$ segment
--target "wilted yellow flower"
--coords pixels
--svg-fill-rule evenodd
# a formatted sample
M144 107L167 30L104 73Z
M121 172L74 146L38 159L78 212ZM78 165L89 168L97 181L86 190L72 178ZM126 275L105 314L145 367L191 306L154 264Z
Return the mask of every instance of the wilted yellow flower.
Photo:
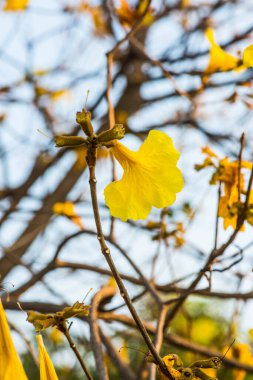
M52 362L48 354L44 345L43 340L41 335L37 335L36 338L38 344L39 350L40 370L40 380L58 380L58 377L55 370Z
M14 379L23 380L28 380L17 353L14 346L11 336L8 324L6 317L1 300L0 301L0 380L10 380Z
M202 153L208 155L210 157L218 158L216 157L218 157L216 153L214 152L213 151L207 144L206 146L201 149Z
M152 206L162 208L170 205L176 200L176 193L182 190L183 184L183 179L181 171L176 166L179 155L173 144L172 139L162 132L158 131L151 131L146 139L137 152L133 152L117 141L111 149L114 156L123 168L124 172L122 179L109 184L104 191L105 201L110 210L111 215L119 218L123 221L130 219L136 220L141 219L146 219L151 210Z
M213 73L217 71L225 71L232 70L238 67L239 59L226 52L216 43L213 29L212 28L208 28L205 33L205 35L209 42L211 46L210 49L210 57L208 65L205 71L208 75L208 73Z
M4 8L5 11L21 11L27 8L29 1L30 0L6 0Z
M182 361L178 355L174 354L168 354L163 357L162 360L168 371L173 377L173 379L182 379L182 374L180 371L176 370L184 365L183 364ZM166 380L168 377L163 374L157 366L158 371L162 380ZM152 363L154 363L154 360L152 355L151 355L147 357L147 362Z
M212 185L221 184L222 195L221 195L219 203L219 217L223 218L224 229L226 229L230 226L235 229L237 226L238 216L242 214L244 205L240 198L245 197L246 191L245 185L244 172L240 169L240 178L239 175L239 164L242 169L252 169L252 163L243 160L239 163L239 161L231 161L226 157L221 159L208 147L202 148L202 152L207 156L202 164L195 165L195 170L201 170L207 167L213 167L215 170L211 178L210 183ZM253 192L249 200L247 213L246 214L246 219L248 223L253 225ZM244 226L243 224L239 230L244 231ZM240 195L238 192L240 187Z
M147 0L142 0L138 2L138 4L137 8L132 8L129 4L127 0L120 0L120 6L117 10L117 14L119 18L119 19L124 26L132 26L132 24L136 21L141 18L146 9L147 5ZM142 24L145 25L149 25L154 21L154 17L151 9L149 9L146 14L142 20Z
M249 67L253 67L253 45L251 45L246 48L245 49L243 53L243 62L244 66Z
M219 207L219 217L223 218L223 225L225 230L230 226L234 229L236 229L239 212L239 210L237 206L237 197L235 196L228 198L224 196L220 198ZM244 225L243 225L240 230L244 232L245 228Z
M175 379L180 379L181 377L181 373L176 369L184 364L182 362L178 355L172 354L168 354L170 355L166 355L162 358L165 365L170 373Z

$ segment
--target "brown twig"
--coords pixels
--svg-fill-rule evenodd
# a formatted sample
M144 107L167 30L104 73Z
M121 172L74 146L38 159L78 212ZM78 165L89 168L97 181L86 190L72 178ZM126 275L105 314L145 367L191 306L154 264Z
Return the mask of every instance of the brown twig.
M118 352L115 348L110 338L103 332L101 328L100 327L99 331L101 338L102 341L110 358L120 373L121 379L124 380L139 380L132 370L121 358Z
M77 348L72 338L66 325L66 322L65 322L58 326L59 330L63 333L68 341L70 347L74 353L82 368L88 380L94 380L82 357Z
M240 202L241 198L241 175L242 159L242 155L245 143L245 133L243 132L241 136L240 143L240 150L238 160L238 193L238 202Z
M158 320L157 323L155 338L155 346L158 353L160 352L162 345L164 337L164 327L166 320L167 310L167 306L164 305L160 307ZM151 364L149 380L155 380L156 378L156 366L152 364Z
M221 191L221 182L219 182L218 189L217 206L216 218L215 225L215 235L214 248L216 251L217 247L218 241L219 223L219 209L220 205Z
M115 122L115 116L113 104L112 104L110 95L112 86L112 72L111 74L112 69L113 59L114 55L118 50L123 43L128 41L132 38L139 28L141 26L143 19L146 15L149 9L150 4L152 0L148 0L144 10L142 14L134 23L132 27L128 33L120 40L116 43L114 47L107 53L107 82L106 95L108 107L109 127L110 129L114 126Z
M97 197L96 184L97 182L95 174L96 158L96 146L90 145L89 149L88 149L86 158L89 169L90 176L89 180L93 211L97 232L97 237L100 245L101 251L109 266L111 270L113 276L119 288L120 293L133 317L144 340L154 358L155 362L160 366L161 371L167 375L169 379L173 380L172 376L170 375L155 348L142 322L133 305L129 296L126 288L122 280L111 256L110 251L106 244L103 232L101 223Z
M189 94L179 88L173 76L168 69L167 70L161 62L161 61L152 58L145 50L145 49L141 43L133 36L131 36L131 42L134 47L143 55L145 56L145 57L151 64L160 68L165 78L169 79L172 83L175 90L175 93L181 97L185 98L188 102L192 103L192 100Z
M108 370L107 369L104 362L104 356L102 348L102 344L100 336L98 321L98 309L101 303L105 298L109 298L114 296L116 291L115 287L111 286L104 286L96 293L92 300L91 304L91 308L89 316L90 331L91 339L91 346L94 354L96 365L97 373L99 380L109 380Z

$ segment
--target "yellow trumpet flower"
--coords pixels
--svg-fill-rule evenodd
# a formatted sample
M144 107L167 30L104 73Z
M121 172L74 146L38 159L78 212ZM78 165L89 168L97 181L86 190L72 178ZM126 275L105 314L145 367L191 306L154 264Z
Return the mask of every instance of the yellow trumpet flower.
M130 219L136 220L140 219L145 220L153 207L162 208L171 205L176 200L176 193L182 190L183 184L183 179L181 171L176 167L179 156L179 152L175 149L172 139L163 132L154 130L149 133L147 138L136 153L131 151L117 140L111 151L124 170L121 180L113 182L104 189L105 201L110 210L111 215L119 218L123 221Z
M10 332L8 324L3 306L0 299L0 380L10 380L14 379L23 380L28 380L18 355L15 348Z
M58 380L58 377L55 370L52 362L48 354L44 345L43 340L41 335L36 335L36 339L38 344L39 350L40 370L40 380Z

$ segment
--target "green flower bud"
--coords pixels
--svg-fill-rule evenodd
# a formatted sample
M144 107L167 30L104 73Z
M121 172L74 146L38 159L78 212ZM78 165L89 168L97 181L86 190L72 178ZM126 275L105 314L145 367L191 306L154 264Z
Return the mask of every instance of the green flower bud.
M81 127L85 134L89 137L93 136L94 134L93 125L92 127L91 118L91 114L90 112L83 109L82 112L77 112L76 117L76 121Z
M98 141L101 143L105 143L109 142L113 140L118 140L123 138L125 133L125 129L123 125L121 124L117 124L111 129L107 130L103 132L98 135Z
M60 136L55 136L54 139L55 145L58 147L76 147L84 145L86 145L87 141L85 138L77 136L73 136L59 135Z

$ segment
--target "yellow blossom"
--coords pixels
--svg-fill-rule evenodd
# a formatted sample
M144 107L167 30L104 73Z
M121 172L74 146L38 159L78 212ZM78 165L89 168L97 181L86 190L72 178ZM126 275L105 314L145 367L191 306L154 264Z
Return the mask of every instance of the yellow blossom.
M70 90L66 89L61 89L53 91L50 90L44 87L37 86L36 88L35 86L35 92L38 97L44 96L48 96L54 103L64 97L70 97Z
M52 342L56 345L58 345L62 343L63 341L63 335L60 331L60 330L55 327L53 328L52 328L48 335Z
M181 6L184 8L186 8L190 6L190 0L181 0Z
M209 42L211 46L210 49L210 57L208 65L205 71L207 74L216 72L217 71L225 71L232 70L238 68L239 59L226 52L216 43L213 29L209 27L206 31L205 35Z
M250 346L247 344L243 344L239 343L228 352L227 357L227 358L231 359L229 358L235 359L244 364L252 366L253 362L253 356L251 352ZM244 380L246 376L246 371L238 369L234 369L233 372L233 379L236 380ZM224 351L227 350L225 346Z
M28 5L29 1L30 0L6 0L4 8L5 11L21 11L26 9Z
M10 380L14 379L23 380L28 380L17 353L14 346L11 336L8 324L1 300L0 301L0 380Z
M147 5L147 0L140 0L138 4L137 8L132 8L129 4L127 0L120 0L120 6L117 10L117 14L122 25L127 26L132 26L132 24L142 17L142 16L145 11L148 4ZM146 14L142 20L142 24L145 25L149 25L154 21L154 17L152 11L152 9L149 9Z
M62 202L58 202L54 204L52 210L55 214L62 215L66 216L68 218L82 230L84 229L83 224L81 219L77 214L75 210L75 207L72 201L67 201L63 203Z
M182 374L179 370L178 372L178 368L180 368L184 365L183 364L179 356L175 354L167 354L169 355L165 355L162 359L163 362L168 371L175 380L178 379L182 379ZM161 372L158 366L157 367L157 368L161 378L161 380L166 380L168 377ZM154 359L153 359L152 355L151 355L147 357L147 361L150 363L154 363Z
M253 67L253 45L251 45L246 48L245 49L243 53L243 62L244 66L249 67Z
M56 373L52 362L48 354L44 345L43 340L41 335L37 335L36 338L38 344L39 350L40 370L40 380L58 380L57 374Z
M244 207L241 197L245 198L246 190L244 175L243 170L240 170L240 178L239 175L239 161L230 161L227 157L220 159L208 146L203 148L202 147L202 152L207 156L202 164L195 165L195 170L201 170L207 167L213 167L215 170L211 178L210 183L212 185L221 184L222 195L221 195L219 203L219 217L223 218L224 229L226 229L230 226L235 229L237 225L238 216L241 215ZM249 205L246 217L247 222L253 225L253 192L249 200ZM242 160L240 164L241 169L252 169L252 163L247 161ZM243 224L239 230L244 231L245 228ZM240 194L238 193L240 187Z
M238 183L239 179L238 172L238 161L233 162L229 161L227 157L223 158L225 159L220 160L218 169L211 179L211 183L215 183L220 180L223 184L224 190L224 195L220 198L219 207L219 216L223 218L223 223L225 231L229 226L235 229L237 225L237 221L239 213L239 208L236 206L239 206L238 199L239 201L238 188ZM245 185L244 182L244 177L242 173L240 173L240 182L241 190L243 190ZM244 225L241 228L242 232L244 229ZM242 161L241 165L244 166Z
M177 358L179 357L174 354L170 354L165 356L162 359L167 369L174 379L180 379L181 377L181 373L177 370ZM162 380L164 380L168 378L163 374L161 374ZM174 368L175 366L176 368Z
M104 189L105 201L110 210L111 215L119 218L123 221L130 219L136 220L141 219L146 219L151 210L152 206L162 208L170 205L176 200L176 193L182 190L183 184L183 179L181 171L176 166L179 155L173 144L172 139L162 132L158 131L151 131L147 138L137 152L133 152L117 141L111 149L114 156L123 168L124 173L121 179L110 184Z
M213 151L207 144L206 146L201 149L202 153L208 155L210 157L218 158L216 157L218 157L216 153L214 152Z
M225 197L221 197L219 204L219 217L223 218L223 225L225 230L230 226L234 229L236 228L238 219L239 211L235 204L236 204L237 198L232 197L228 198L224 196ZM241 228L241 231L244 231L244 224Z

